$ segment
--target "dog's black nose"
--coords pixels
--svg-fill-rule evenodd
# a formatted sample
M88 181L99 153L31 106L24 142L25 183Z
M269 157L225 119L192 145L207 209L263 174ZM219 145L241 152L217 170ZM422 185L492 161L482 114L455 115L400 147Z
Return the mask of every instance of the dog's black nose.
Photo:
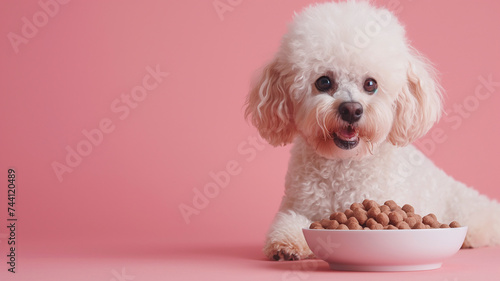
M363 113L363 109L362 105L358 102L345 102L339 105L338 111L342 119L343 120L351 124L356 122L359 121Z

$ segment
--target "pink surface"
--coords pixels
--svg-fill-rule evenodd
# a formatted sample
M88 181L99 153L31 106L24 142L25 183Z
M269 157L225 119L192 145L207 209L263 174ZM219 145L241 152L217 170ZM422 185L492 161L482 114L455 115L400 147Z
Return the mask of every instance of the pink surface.
M309 260L286 262L278 262L265 260L262 256L260 250L260 245L244 243L230 244L195 245L167 249L159 248L153 251L143 251L139 253L135 251L119 251L112 255L103 256L96 253L86 256L50 257L46 258L26 257L22 260L22 266L16 280L100 280L105 281L158 280L258 280L303 281L307 280L398 281L448 281L485 280L498 281L500 274L500 248L483 248L471 250L461 250L454 256L444 262L442 268L426 271L398 272L343 272L330 270L327 263L321 260Z
M326 272L326 263L293 279L285 273L304 263L275 263L264 261L259 249L282 196L289 148L273 148L260 142L255 131L243 118L243 105L250 81L256 70L272 57L293 14L313 1L290 0L260 1L225 0L205 1L42 1L0 1L0 35L0 71L0 173L5 179L0 186L0 225L7 225L7 168L16 170L16 198L18 275L7 275L7 227L0 227L0 279L6 276L30 280L113 280L112 270L124 268L139 280L170 279L241 277L250 280L279 278L296 280L350 276L355 280L367 275ZM499 122L500 62L500 3L493 1L431 1L381 0L374 3L390 5L405 25L412 44L433 61L440 72L445 91L447 116L417 145L449 174L493 198L500 199L498 170L500 126ZM499 250L495 248L461 252L441 270L415 275L437 280L466 280L475 274L497 273ZM186 245L186 251L177 251L179 245ZM179 209L193 213L184 217ZM400 273L389 276L407 276Z

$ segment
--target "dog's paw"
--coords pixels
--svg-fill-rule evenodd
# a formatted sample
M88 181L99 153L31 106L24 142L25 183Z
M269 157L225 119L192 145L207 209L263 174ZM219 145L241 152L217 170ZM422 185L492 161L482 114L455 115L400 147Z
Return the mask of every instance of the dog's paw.
M313 256L312 252L310 250L307 245L308 244L302 245L294 245L279 243L275 243L273 244L269 244L264 248L264 252L271 260L282 261L288 261L299 260L309 258Z
M286 261L295 260L299 260L299 258L297 254L295 253L289 253L288 251L281 249L283 250L279 250L276 254L275 253L272 257L273 260L280 261Z

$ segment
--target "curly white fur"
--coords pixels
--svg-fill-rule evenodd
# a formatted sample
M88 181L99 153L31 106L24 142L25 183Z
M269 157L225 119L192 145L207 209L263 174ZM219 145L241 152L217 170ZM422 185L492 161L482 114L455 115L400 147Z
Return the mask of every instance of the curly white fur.
M283 145L294 142L286 180L285 194L279 211L269 231L264 251L267 256L276 259L300 259L312 255L300 230L312 221L327 217L331 212L345 210L352 202L360 202L367 198L382 202L391 199L400 204L412 204L420 214L435 213L441 222L456 220L469 227L468 239L473 247L500 244L500 205L447 175L409 143L425 134L441 115L441 90L434 71L428 61L408 44L403 27L389 11L374 7L366 2L349 1L338 3L327 3L310 6L294 18L273 61L267 65L248 96L246 113L263 137L273 145ZM363 109L362 117L357 122L346 122L339 111L340 105L346 102L358 102ZM323 91L315 86L316 79L323 76L330 77L335 88ZM368 79L374 79L379 87L375 93L368 92L362 84ZM355 139L356 144L348 148L337 145L343 141Z

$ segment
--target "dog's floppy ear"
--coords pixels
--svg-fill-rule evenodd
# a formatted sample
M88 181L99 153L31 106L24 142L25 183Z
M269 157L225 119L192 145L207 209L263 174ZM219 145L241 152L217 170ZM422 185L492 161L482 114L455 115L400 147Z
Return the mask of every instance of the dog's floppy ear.
M410 51L407 73L407 82L397 97L395 105L395 116L393 126L388 136L388 140L393 144L397 146L405 146L427 133L434 123L438 121L441 115L442 107L442 99L441 88L436 77L435 71L425 58L418 54L414 49Z
M289 77L280 71L278 59L276 59L265 67L259 78L254 84L247 98L245 116L250 119L253 125L258 129L261 136L274 146L281 145L285 145L293 141L295 133L295 126L293 120L293 107L289 92Z

